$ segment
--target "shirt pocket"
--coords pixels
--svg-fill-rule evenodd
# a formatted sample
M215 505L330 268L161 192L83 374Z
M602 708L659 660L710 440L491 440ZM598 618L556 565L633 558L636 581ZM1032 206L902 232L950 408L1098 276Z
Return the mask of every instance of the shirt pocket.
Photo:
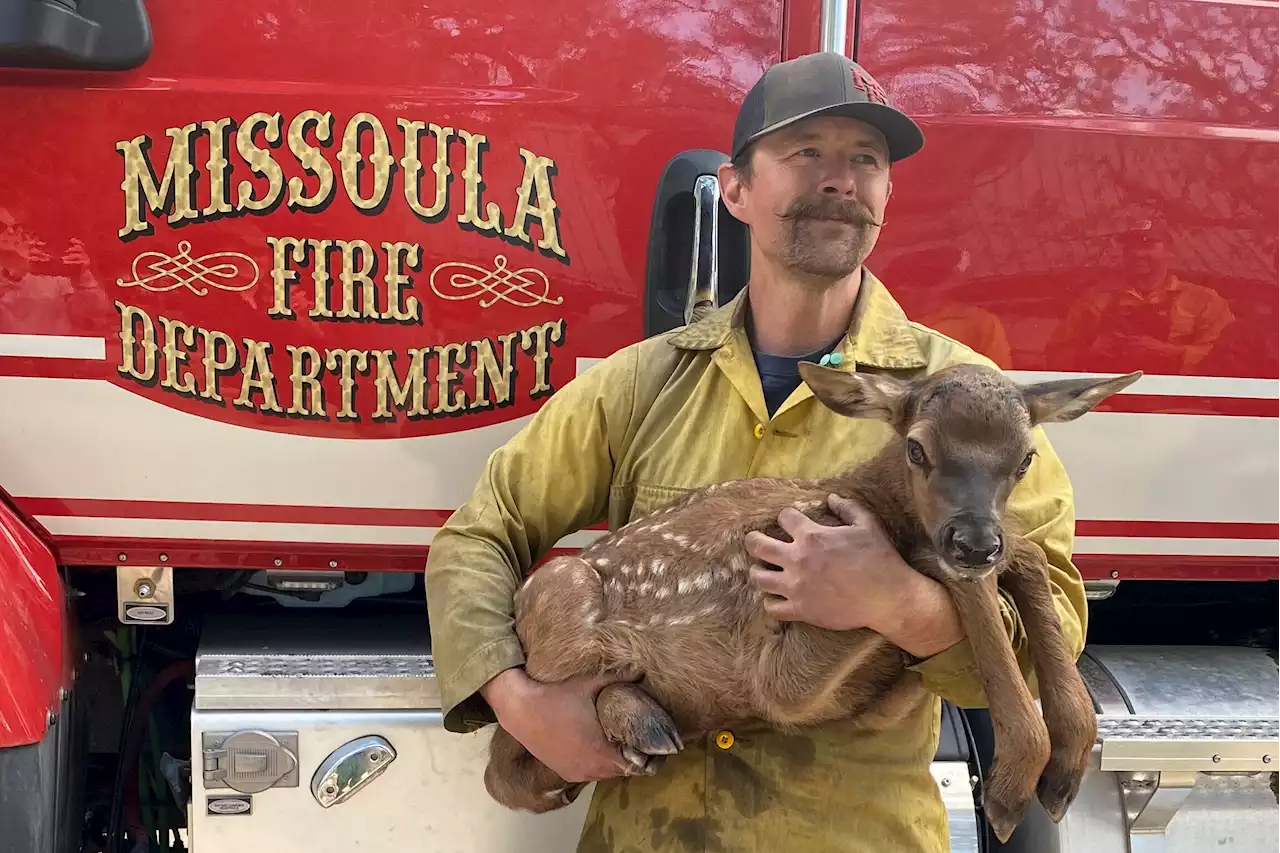
M627 521L632 521L638 518L649 514L689 494L694 489L666 486L647 483L637 483L634 488L634 498Z

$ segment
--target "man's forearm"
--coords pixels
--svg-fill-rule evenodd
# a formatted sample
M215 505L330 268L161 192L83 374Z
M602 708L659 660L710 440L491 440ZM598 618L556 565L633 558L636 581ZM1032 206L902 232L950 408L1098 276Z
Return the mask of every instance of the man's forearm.
M928 658L940 653L964 639L966 635L951 596L941 584L912 570L904 579L902 606L896 608L879 631L886 639L916 658Z

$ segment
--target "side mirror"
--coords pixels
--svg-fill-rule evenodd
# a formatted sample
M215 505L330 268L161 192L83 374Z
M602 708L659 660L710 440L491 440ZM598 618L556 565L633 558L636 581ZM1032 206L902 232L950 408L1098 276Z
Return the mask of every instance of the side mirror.
M676 154L663 169L654 203L647 258L644 333L646 338L689 323L695 310L704 311L729 302L745 285L749 271L749 245L745 226L731 215L721 202L716 169L729 158L720 152L696 148Z
M143 0L0 0L0 68L67 69L113 71L133 69L143 64L150 56L153 43L150 22Z

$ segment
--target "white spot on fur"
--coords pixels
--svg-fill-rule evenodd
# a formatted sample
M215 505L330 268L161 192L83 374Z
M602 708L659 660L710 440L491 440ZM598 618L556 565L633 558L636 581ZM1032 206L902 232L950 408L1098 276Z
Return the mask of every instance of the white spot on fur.
M699 617L709 617L718 614L721 608L717 605L711 605L703 608L699 613Z
M650 617L648 625L651 627L656 627L663 623L663 617L659 614L655 614Z
M665 573L666 565L664 561L659 559L655 559L650 562L649 568L651 573L656 577L660 577Z
M670 587L661 587L655 591L655 597L661 600L669 597L672 591Z
M611 577L605 581L605 588L608 592L615 593L620 593L622 588L620 581L616 578Z
M713 577L711 572L703 572L691 578L681 579L678 583L678 593L685 594L694 590L703 591L710 589Z
M605 557L598 557L593 560L593 564L597 567L606 567L610 564L610 560Z
M647 580L641 583L637 589L638 594L643 595L647 595L652 590L653 586L651 582Z
M624 564L620 567L620 571L624 577L625 576L629 577L632 573L634 571L634 567L629 564Z
M593 624L598 622L600 614L599 609L592 609L586 614L585 618L587 622Z
M672 618L668 624L674 626L692 625L695 620L694 614L687 614L682 616Z
M688 547L691 541L685 536L681 534L663 533L662 536L663 540L673 543L681 547Z

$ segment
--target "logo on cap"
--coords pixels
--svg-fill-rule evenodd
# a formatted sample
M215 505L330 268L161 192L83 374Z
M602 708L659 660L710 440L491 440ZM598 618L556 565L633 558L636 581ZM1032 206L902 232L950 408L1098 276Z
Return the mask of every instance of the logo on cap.
M872 102L888 106L887 94L883 88L873 77L855 64L851 69L854 86L865 93Z

